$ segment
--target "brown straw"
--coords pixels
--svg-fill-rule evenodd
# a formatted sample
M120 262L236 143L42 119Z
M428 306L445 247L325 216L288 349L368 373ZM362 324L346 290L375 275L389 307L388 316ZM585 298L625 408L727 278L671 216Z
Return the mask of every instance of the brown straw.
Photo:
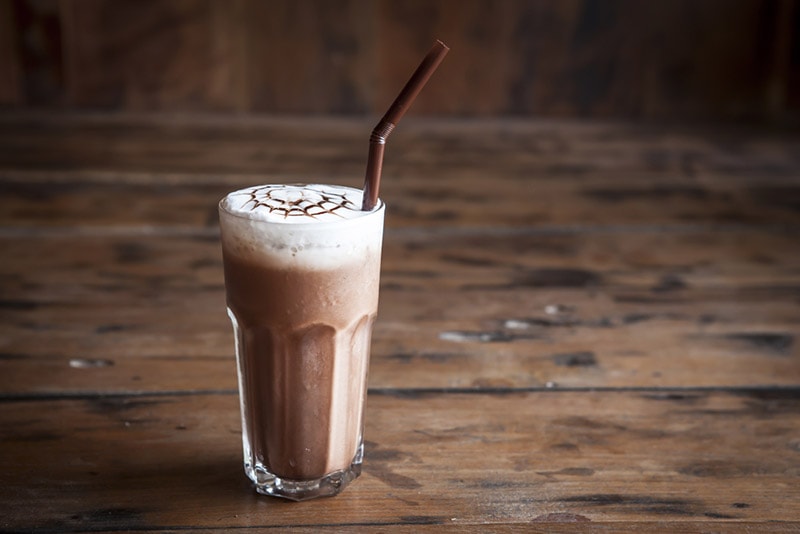
M449 50L445 44L438 40L420 64L388 110L371 133L369 140L369 149L362 205L362 211L370 211L377 205L385 144L388 137L441 62Z

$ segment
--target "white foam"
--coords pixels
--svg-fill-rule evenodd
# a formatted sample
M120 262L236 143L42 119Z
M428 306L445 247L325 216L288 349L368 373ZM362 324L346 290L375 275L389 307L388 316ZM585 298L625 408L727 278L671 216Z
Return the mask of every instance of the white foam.
M270 185L247 188L231 193L220 202L220 222L223 246L226 252L242 258L284 268L329 269L358 262L369 263L381 252L384 206L381 201L373 211L365 212L360 210L362 192L347 186L316 185ZM323 215L307 209L309 205L325 205L337 198L339 209L329 210ZM271 206L281 206L287 209L287 214ZM293 208L299 208L304 214L292 212Z
M335 221L343 219L353 219L369 214L361 210L363 191L340 186L316 184L272 184L246 188L230 193L223 201L223 207L230 212L257 220L295 224Z

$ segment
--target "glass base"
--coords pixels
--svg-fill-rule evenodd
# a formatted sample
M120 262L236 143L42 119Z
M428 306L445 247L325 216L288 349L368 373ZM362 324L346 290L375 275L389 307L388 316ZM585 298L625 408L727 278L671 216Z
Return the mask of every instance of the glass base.
M293 480L282 478L270 472L261 465L252 466L246 465L245 470L249 478L254 482L256 491L260 494L284 498L296 501L301 501L321 497L335 496L345 489L349 483L356 479L361 473L361 467L364 449L360 448L348 469L332 472L318 479L306 480Z

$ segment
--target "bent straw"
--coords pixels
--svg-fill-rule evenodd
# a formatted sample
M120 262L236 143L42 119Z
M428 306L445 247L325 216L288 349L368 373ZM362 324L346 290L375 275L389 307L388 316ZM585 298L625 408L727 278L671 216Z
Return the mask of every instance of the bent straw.
M373 130L369 139L369 148L362 204L362 211L370 211L377 205L385 144L388 137L441 62L450 49L438 39L432 48L422 61L388 110Z

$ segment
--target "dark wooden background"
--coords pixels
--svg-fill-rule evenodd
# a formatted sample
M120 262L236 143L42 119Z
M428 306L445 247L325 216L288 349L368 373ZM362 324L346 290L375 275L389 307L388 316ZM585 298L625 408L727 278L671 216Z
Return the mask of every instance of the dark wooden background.
M422 115L461 116L590 117L648 119L748 120L795 124L800 113L800 3L795 0L500 0L225 0L0 0L0 111L28 108L138 112L190 112L380 115L436 37L446 41L453 51L411 112Z

